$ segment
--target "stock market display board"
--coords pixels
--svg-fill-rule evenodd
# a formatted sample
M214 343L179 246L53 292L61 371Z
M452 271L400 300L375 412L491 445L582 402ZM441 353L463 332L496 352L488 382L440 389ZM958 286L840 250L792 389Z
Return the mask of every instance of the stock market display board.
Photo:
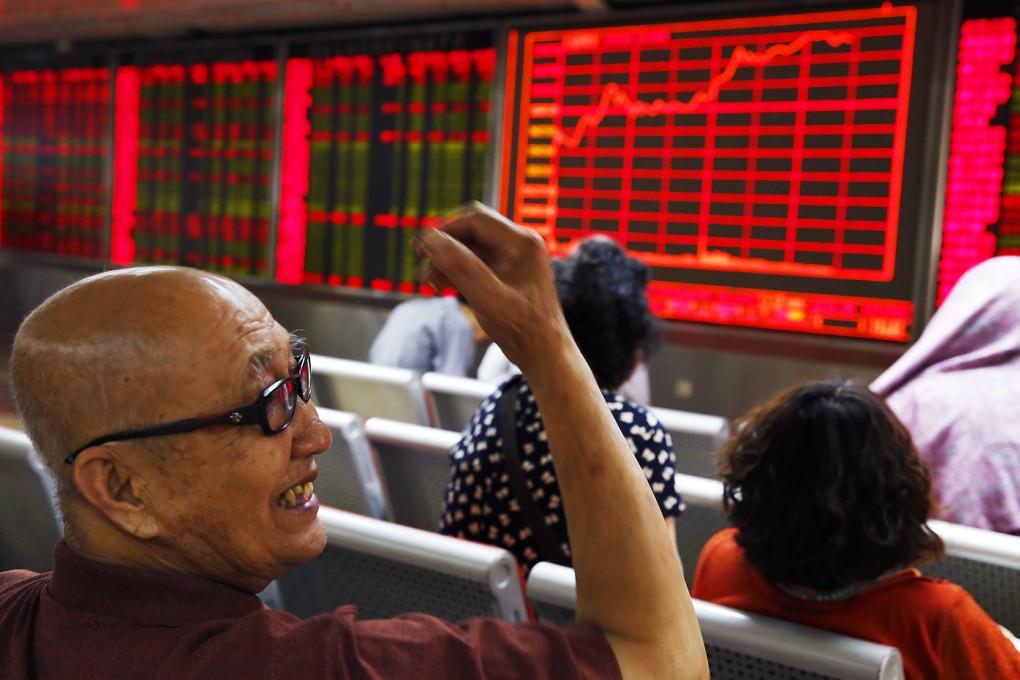
M491 33L410 36L405 40L383 39L307 45L302 54L287 60L277 278L281 283L308 283L410 293L416 291L416 262L409 244L419 228L429 226L439 213L483 196L489 140L490 90L497 59Z
M284 283L419 294L410 240L448 209L495 194L504 213L540 232L557 255L590 234L610 235L651 266L650 299L663 318L898 342L910 341L929 310L933 253L938 253L939 299L965 269L990 255L1020 252L1020 109L1014 17L966 19L959 37L959 64L941 236L935 220L943 111L936 88L945 74L949 20L937 0L855 4L852 9L784 13L711 16L640 23L624 13L598 18L512 20L504 51L498 51L493 23L443 31L435 27L225 40L189 51L178 47L130 48L66 66L60 58L28 69L6 65L0 73L0 247L112 262L177 264ZM503 129L498 148L489 136L492 128Z
M110 148L109 138L111 85L109 67L76 66L64 68L14 69L0 75L0 245L26 251L93 259L105 259L108 228L107 164Z
M147 263L187 265L237 276L267 277L270 271L269 230L271 177L276 135L276 103L277 61L254 54L244 57L168 60L120 66L116 78L115 176L111 256L116 264Z
M917 56L918 7L888 3L872 8L778 16L729 17L707 21L515 31L510 34L502 204L512 217L540 231L555 252L592 233L610 234L653 268L650 297L662 317L897 341L909 341L915 314L914 287L917 222L904 224L904 198L913 160L907 149L917 143L921 116L911 111L925 93L928 61Z
M937 289L939 302L944 299L962 274L975 264L996 255L1020 255L1020 70L1017 66L1017 19L1011 16L971 18L963 22L960 34L945 207Z

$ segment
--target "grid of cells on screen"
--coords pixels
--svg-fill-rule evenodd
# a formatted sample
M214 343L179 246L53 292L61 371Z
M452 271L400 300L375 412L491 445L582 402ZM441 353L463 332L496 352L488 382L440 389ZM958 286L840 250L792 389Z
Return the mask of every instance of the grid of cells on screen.
M915 312L911 289L910 232L901 222L915 100L918 96L916 47L918 8L886 5L874 8L806 14L725 18L707 21L523 31L511 35L512 74L517 79L509 85L502 205L514 218L542 232L553 251L568 249L577 239L593 233L610 234L653 268L652 301L663 317L877 339L909 340Z
M490 33L462 36L419 36L410 40L347 40L293 46L280 74L275 59L253 53L249 59L125 66L117 69L117 118L112 257L115 262L179 263L241 276L269 276L271 261L277 282L292 284L317 284L413 293L417 264L409 247L410 239L439 213L483 196L489 137L489 96L496 58ZM274 153L280 157L280 190L274 204L271 181ZM276 220L275 249L271 249L269 226ZM275 101L277 86L282 87L282 111Z
M441 213L484 197L489 144L490 95L497 58L490 33L418 35L404 40L359 40L310 45L287 62L277 280L283 283L321 284L407 293L416 291L417 263L409 244L421 228L431 226Z
M106 162L109 152L109 104L111 93L110 70L90 65L33 69L13 69L0 74L0 195L0 245L20 250L95 260L105 258L108 221Z
M271 173L276 134L274 94L278 71L276 60L253 54L247 57L194 59L184 63L167 58L117 69L113 217L111 255L114 263L180 264L242 277L267 277L270 271L269 232Z

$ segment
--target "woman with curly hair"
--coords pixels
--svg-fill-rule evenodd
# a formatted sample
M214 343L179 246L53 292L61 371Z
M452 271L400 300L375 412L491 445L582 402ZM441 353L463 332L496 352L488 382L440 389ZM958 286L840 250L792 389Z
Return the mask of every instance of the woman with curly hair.
M739 420L719 459L726 509L733 527L714 536L705 546L698 563L691 595L697 598L896 647L901 651L907 678L965 677L988 678L1020 677L1020 652L965 590L951 583L923 576L914 566L942 558L943 542L925 523L931 511L931 475L918 454L909 433L883 401L863 386L839 378L805 383L786 389Z
M482 402L449 454L453 472L446 489L440 531L447 534L510 549L526 571L541 560L570 565L572 561L565 516L560 502L560 491L542 419L527 379L513 377ZM674 521L684 507L675 488L675 455L670 436L649 410L618 393L641 359L648 356L658 339L658 327L647 301L648 266L627 254L619 244L601 236L582 240L569 257L552 261L558 295L568 327L644 473L673 537Z

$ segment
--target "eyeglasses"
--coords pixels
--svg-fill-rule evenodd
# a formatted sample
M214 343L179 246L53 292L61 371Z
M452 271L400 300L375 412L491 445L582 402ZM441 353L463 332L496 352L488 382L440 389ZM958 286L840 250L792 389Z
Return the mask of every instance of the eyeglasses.
M189 432L213 425L261 425L266 435L276 434L286 429L294 416L298 395L305 402L309 401L311 394L311 370L309 353L305 350L298 358L294 375L278 381L263 390L258 399L251 405L233 409L225 413L182 420L155 426L119 432L101 437L91 441L66 458L65 462L71 464L82 451L91 447L117 441Z

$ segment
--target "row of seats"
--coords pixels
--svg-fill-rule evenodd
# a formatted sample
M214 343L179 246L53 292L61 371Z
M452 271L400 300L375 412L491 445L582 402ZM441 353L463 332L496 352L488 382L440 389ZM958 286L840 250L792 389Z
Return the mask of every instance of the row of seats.
M446 452L459 438L459 433L382 418L370 418L363 423L358 415L322 407L318 409L319 417L330 429L333 435L331 448L316 458L319 470L314 490L322 503L374 518L384 519L426 530L436 530L443 502L443 492L451 474Z
M327 548L319 559L294 569L277 582L279 606L305 618L342 605L356 604L361 619L385 618L411 612L424 612L454 621L487 615L512 622L529 620L526 594L540 620L562 623L573 620L576 598L573 569L542 562L532 570L524 590L513 556L505 550L324 507L319 512L327 532ZM712 677L723 680L754 677L896 679L903 677L901 654L895 648L756 615L705 602L693 602L706 647Z
M313 398L317 405L358 414L365 420L377 417L460 432L468 422L482 400L493 392L497 385L479 380L431 372L421 375L412 370L378 366L364 362L312 354ZM688 474L714 478L716 474L711 455L727 438L730 424L724 417L657 407L652 407L653 412L672 437L676 450L683 453L677 460L678 470Z
M496 387L480 380L383 367L320 355L312 355L317 403L357 412L365 421L366 442L352 444L354 463L361 472L368 507L349 507L354 511L431 531L436 528L449 471L446 453L481 401ZM677 486L688 507L677 522L678 544L689 586L702 545L728 523L720 505L721 491L711 455L727 438L730 424L725 418L656 407L652 409L672 437L677 451ZM1020 538L933 520L931 524L947 545L947 557L940 563L923 567L924 573L962 584L996 621L1013 631L1020 631ZM358 492L336 495L325 489L320 494L327 503L341 507ZM373 456L378 456L379 475L372 476ZM347 415L349 426L357 432L356 417ZM339 473L343 479L352 479L347 470Z
M315 491L325 504L435 532L442 509L444 492L450 473L447 451L459 439L458 433L380 418L371 418L359 429L357 416L320 408L320 416L334 430L333 450L318 457L320 472ZM940 563L922 566L922 571L930 576L948 579L964 587L995 621L1013 631L1020 631L1020 537L933 520L929 524L944 541L948 553ZM689 588L702 548L712 535L729 525L721 504L722 484L717 480L678 473L675 483L687 506L676 522L677 542ZM344 492L334 480L362 479L363 487ZM383 512L371 512L369 508L383 508Z
M693 604L706 648L712 678L873 678L890 679L903 677L902 656L896 648L746 612L695 599ZM576 607L576 581L573 569L542 561L528 575L526 593L539 619L561 623L573 620Z

